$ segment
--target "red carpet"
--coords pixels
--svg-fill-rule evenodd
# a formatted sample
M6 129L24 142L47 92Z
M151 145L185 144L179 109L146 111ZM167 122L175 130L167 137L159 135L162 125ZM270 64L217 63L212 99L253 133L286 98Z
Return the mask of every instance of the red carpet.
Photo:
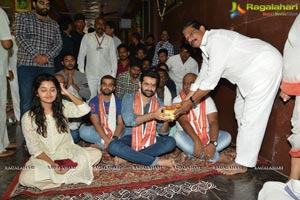
M43 196L57 194L80 194L84 192L87 192L95 195L111 191L122 188L131 189L143 187L149 187L152 185L166 183L194 178L198 178L217 173L213 168L214 165L205 166L204 162L198 159L194 159L183 162L185 163L176 162L178 163L177 167L171 169L163 167L147 167L139 165L127 164L120 167L113 167L113 161L106 151L104 151L102 161L94 170L94 180L91 185L79 184L75 184L63 185L59 188L44 190L42 191L35 188L30 188L19 185L18 181L19 173L14 179L8 187L2 198L3 199L11 198L18 195L39 196ZM178 151L165 156L166 157L172 157L178 160L179 156Z

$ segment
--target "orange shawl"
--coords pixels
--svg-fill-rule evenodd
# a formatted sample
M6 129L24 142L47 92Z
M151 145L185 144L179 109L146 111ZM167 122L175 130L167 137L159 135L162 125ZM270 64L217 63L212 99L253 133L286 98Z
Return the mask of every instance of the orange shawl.
M192 108L187 115L188 120L190 121L191 125L194 129L201 141L202 141L203 145L205 145L209 143L209 139L206 128L207 128L206 113L206 101L204 100L199 104L200 110L200 115L198 116L196 116L195 112ZM182 101L185 97L186 96L184 92L182 90L179 95Z
M145 123L144 123L132 128L132 149L139 151L155 143L156 141L156 131L157 121L154 119ZM144 106L141 98L141 94L140 90L138 91L137 91L134 97L134 106L133 110L136 115L143 115L144 113L143 108L144 110ZM159 108L159 103L157 100L155 94L151 99L149 111L147 112L153 112ZM144 129L144 125L146 126Z

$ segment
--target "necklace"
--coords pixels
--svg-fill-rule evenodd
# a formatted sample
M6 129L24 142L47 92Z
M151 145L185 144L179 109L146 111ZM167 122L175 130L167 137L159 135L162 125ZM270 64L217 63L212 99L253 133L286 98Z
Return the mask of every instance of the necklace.
M165 13L167 2L167 0L164 0L164 4L162 12L161 13L159 0L157 0L157 7L158 13L161 19L161 21L163 21L163 17Z

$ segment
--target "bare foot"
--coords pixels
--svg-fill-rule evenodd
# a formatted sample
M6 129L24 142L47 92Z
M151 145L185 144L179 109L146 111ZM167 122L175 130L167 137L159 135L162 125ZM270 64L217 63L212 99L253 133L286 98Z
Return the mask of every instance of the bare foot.
M114 164L115 166L119 166L119 165L127 163L128 161L125 160L119 157L115 156L114 159Z
M225 154L219 154L219 158L218 158L217 162L224 163L229 163L233 161L233 157L231 155Z
M188 159L188 155L186 153L182 152L180 155L181 160L180 158L181 163L182 162L184 162Z
M7 150L1 153L0 154L0 158L2 158L10 156L14 154L16 152L11 150Z
M225 175L233 175L242 173L246 173L247 171L247 167L240 165L234 162L231 163L231 164L215 166L214 168L219 172Z
M158 162L157 163L158 166L173 167L177 166L176 165L176 163L174 159L169 159L159 158Z

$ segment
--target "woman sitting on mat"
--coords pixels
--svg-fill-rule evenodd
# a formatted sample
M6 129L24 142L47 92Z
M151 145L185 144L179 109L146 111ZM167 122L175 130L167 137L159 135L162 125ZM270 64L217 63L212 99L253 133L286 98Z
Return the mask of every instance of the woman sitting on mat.
M28 150L31 156L29 160L20 175L19 182L23 185L29 187L36 187L42 190L50 188L58 187L63 183L67 184L74 183L81 183L90 184L93 179L92 165L97 164L101 159L102 154L100 150L91 147L83 148L74 143L68 127L68 118L80 117L90 112L90 107L84 102L73 95L66 89L64 88L63 83L59 83L54 76L47 74L41 74L36 77L33 84L33 102L29 111L25 113L22 119L22 129ZM62 100L62 95L66 95L72 102Z

